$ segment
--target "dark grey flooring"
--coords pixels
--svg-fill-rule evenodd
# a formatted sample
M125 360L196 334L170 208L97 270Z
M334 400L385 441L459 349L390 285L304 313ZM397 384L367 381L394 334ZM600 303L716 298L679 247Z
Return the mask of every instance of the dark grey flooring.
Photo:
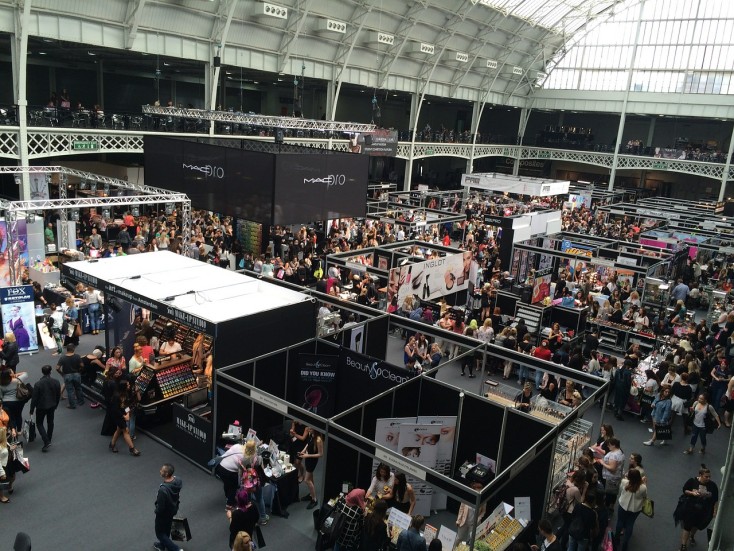
M153 507L160 479L158 472L164 462L173 462L178 476L183 480L180 513L188 518L193 536L191 541L181 543L186 551L228 550L228 522L225 516L221 483L168 448L139 433L136 443L142 454L138 458L130 456L123 441L118 442L119 454L108 451L109 438L99 435L105 411L91 408L87 404L74 410L67 409L63 400L56 414L56 426L50 453L41 453L42 444L38 439L25 447L32 466L26 475L18 474L11 502L0 506L0 550L11 550L16 532L23 531L31 535L34 550L136 550L151 549L154 540ZM304 502L290 505L290 519L275 517L262 530L270 551L312 548L313 535L311 513ZM22 356L20 369L30 372L32 382L40 377L40 367L47 362L55 366L56 358L47 350L31 356ZM86 353L104 339L85 335L81 339L80 353ZM23 414L28 419L28 405Z
M1 549L11 549L15 531L30 533L35 550L134 550L151 549L153 540L153 505L159 482L158 469L163 462L172 462L183 482L181 513L189 519L194 539L182 545L186 551L227 549L228 531L220 483L167 448L141 434L136 442L143 455L137 458L130 456L121 441L119 455L107 450L108 439L99 435L104 413L87 407L68 410L64 401L56 414L56 430L51 452L40 453L41 444L38 440L27 447L32 472L18 477L10 504L0 505ZM630 550L676 550L680 531L673 526L672 515L682 484L697 471L702 456L684 456L681 451L685 448L681 425L677 426L675 443L664 448L651 448L641 445L649 436L647 428L631 416L623 423L611 419L625 451L642 453L649 480L650 495L657 501L655 519L638 518ZM314 538L311 515L303 502L289 507L290 519L274 517L263 530L270 551L291 551L311 549ZM713 469L717 483L729 433L721 431L711 436L705 462ZM439 378L473 392L478 392L481 378L460 377L458 365L449 362L439 373ZM34 355L22 357L21 367L31 373L31 381L40 377L40 365L56 362L47 350ZM402 360L402 341L391 337L388 359L399 364ZM83 354L102 339L83 336L80 350ZM593 407L585 416L598 426L601 410ZM445 513L433 521L449 522L453 521ZM700 538L699 548L704 548L704 540Z
M674 425L674 441L663 447L649 447L642 444L650 438L649 425L641 424L636 416L626 414L624 422L619 422L608 411L604 417L604 423L611 423L625 453L641 453L648 480L649 495L655 501L656 513L653 519L640 515L635 525L629 551L677 551L680 546L680 529L674 526L672 515L686 479L697 475L700 465L703 461L712 471L714 481L721 486L721 473L730 437L729 430L724 428L709 436L706 455L684 455L682 451L688 447L689 437L684 437L681 418L677 419ZM438 372L438 379L455 385L469 392L479 393L482 377L472 379L460 376L460 366L458 361L447 362ZM402 366L404 341L396 337L390 337L387 360ZM585 413L585 419L592 421L597 432L601 421L601 408L593 407ZM698 546L692 549L705 549L706 539L703 535L698 537ZM520 387L514 378L505 382L516 385L519 393Z

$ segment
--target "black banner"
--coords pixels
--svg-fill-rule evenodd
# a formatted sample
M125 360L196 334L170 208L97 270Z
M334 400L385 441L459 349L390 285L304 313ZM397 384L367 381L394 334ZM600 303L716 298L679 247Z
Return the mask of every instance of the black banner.
M60 268L63 275L75 281L84 283L102 291L105 295L120 299L164 316L195 330L214 336L216 335L216 324L188 313L179 310L168 304L156 301L92 276L66 264L62 264Z
M357 141L362 154L374 156L389 156L393 157L397 156L398 142L398 132L393 130L381 129L376 130L359 135Z
M339 413L409 380L416 374L404 368L395 366L380 360L342 348L339 359L339 376L337 380L337 390L336 413Z
M365 217L369 159L365 156L348 154L315 155L311 154L289 154L278 155L276 159L274 206L274 224L284 225L347 217Z
M212 449L213 432L212 423L178 404L172 403L172 417L174 429L172 447L201 466L206 466L212 455Z
M133 354L133 347L135 340L135 328L134 323L136 306L127 302L120 304L118 300L119 311L115 311L110 307L109 298L105 306L105 314L107 322L106 327L107 342L111 346L118 346L122 347L124 358L131 358Z
M316 354L299 354L299 370L298 401L303 403L302 408L329 419L334 415L336 399L336 379L339 356L328 356Z

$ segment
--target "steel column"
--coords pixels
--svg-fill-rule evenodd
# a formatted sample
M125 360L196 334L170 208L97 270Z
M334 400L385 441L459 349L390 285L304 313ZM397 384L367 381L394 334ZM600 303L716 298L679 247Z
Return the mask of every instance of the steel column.
M730 178L731 160L734 153L734 129L733 127L728 151L726 161L723 172L718 200L723 202L725 195L726 191L727 183Z

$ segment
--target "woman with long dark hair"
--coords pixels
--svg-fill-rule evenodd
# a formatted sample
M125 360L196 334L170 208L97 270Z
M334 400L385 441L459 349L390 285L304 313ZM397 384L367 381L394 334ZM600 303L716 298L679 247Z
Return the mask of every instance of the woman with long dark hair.
M679 505L674 514L676 522L682 522L683 526L680 551L687 551L689 545L695 545L694 537L697 530L704 530L709 524L713 517L717 515L719 494L718 486L711 479L711 471L702 463L697 477L689 479L683 486L683 494L685 498L683 504L679 500Z
M642 509L643 503L647 495L647 489L642 479L641 473L636 469L630 469L626 477L621 481L617 512L617 520L615 532L616 536L620 539L620 551L627 551L628 546L633 532L634 524Z
M364 520L362 534L362 541L360 551L383 551L386 547L389 541L387 531L387 527L385 522L388 505L385 500L378 500L373 503L372 512L367 515Z
M397 473L394 477L394 484L392 490L393 498L389 504L402 512L412 516L413 511L415 506L416 500L412 485L407 482L406 477L404 473Z

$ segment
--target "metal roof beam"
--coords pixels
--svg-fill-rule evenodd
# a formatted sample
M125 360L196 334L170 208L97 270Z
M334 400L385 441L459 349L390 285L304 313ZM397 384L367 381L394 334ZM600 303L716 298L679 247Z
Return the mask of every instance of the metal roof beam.
M125 49L132 49L135 40L146 2L146 0L128 0L127 14L126 15L124 25L124 43Z
M417 23L416 16L420 13L426 10L428 4L424 1L417 1L411 5L408 11L403 18L395 33L396 38L402 35L402 39L390 56L387 52L383 58L377 73L381 76L378 81L377 88L382 89L386 82L409 39L410 31Z
M297 17L292 17L289 21L281 41L281 44L278 50L278 61L277 65L280 72L285 72L287 64L293 52L293 50L302 31L312 4L314 0L300 0L295 8L290 8L300 13Z

